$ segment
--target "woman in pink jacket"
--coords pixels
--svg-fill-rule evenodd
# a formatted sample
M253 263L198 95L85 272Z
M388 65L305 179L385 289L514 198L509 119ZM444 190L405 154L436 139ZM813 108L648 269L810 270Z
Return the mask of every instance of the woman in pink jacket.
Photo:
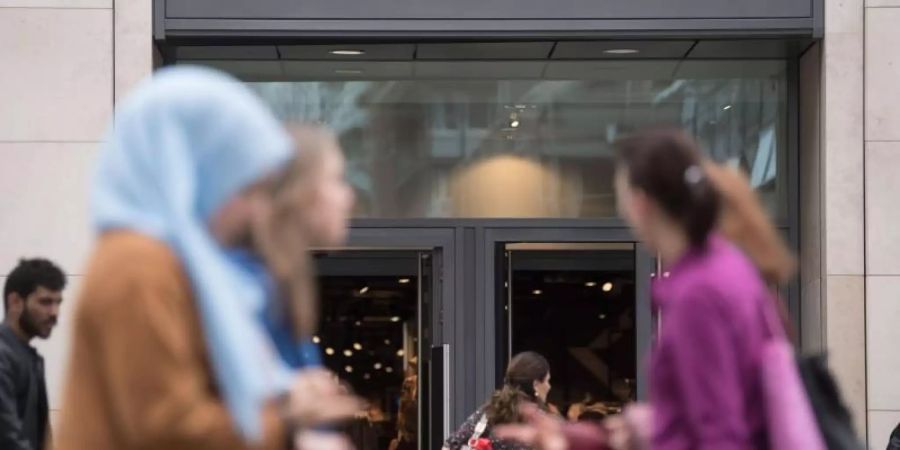
M543 450L590 450L610 448L651 448L655 450L754 450L767 448L765 417L761 401L760 358L768 333L766 310L776 304L768 282L784 282L792 273L793 261L745 179L736 172L703 160L695 142L680 130L662 129L641 133L620 142L615 185L620 213L640 239L661 256L667 271L653 283L653 306L662 324L649 360L650 403L632 408L602 428L579 425L566 425L531 410L531 426L508 428L502 432Z

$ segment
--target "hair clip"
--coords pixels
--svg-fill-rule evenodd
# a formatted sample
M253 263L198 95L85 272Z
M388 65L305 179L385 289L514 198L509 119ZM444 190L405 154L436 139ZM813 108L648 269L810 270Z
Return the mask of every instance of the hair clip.
M702 169L697 165L692 165L687 168L684 173L684 178L685 182L689 185L695 185L699 183L704 178L704 174Z

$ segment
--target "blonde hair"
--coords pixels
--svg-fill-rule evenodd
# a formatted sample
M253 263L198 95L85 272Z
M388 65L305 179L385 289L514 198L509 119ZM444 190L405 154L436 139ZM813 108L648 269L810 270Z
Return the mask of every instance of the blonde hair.
M771 284L782 285L790 281L796 270L795 258L776 229L745 174L738 169L724 166L711 161L704 161L704 171L721 198L721 209L718 221L718 228L723 235L743 250L753 262L765 280Z
M283 172L268 185L269 205L266 212L255 224L252 230L252 240L275 280L282 300L279 312L287 318L296 337L308 337L314 334L318 325L318 299L312 259L310 251L311 231L307 225L307 219L312 212L310 207L316 193L317 179L316 175L323 163L327 154L339 149L335 135L328 128L312 125L290 125L288 129L298 147L295 159Z

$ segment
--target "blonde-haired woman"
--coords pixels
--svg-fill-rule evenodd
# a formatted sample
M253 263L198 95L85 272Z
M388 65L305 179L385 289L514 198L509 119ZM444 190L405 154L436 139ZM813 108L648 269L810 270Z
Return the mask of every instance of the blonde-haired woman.
M293 446L294 434L330 419L350 416L360 407L354 398L339 394L336 382L323 371L297 372L283 362L259 317L276 310L290 323L292 334L301 339L311 335L316 324L315 298L287 279L286 272L304 269L273 250L293 225L282 219L302 207L289 190L299 175L295 147L281 125L251 92L234 78L208 69L178 67L163 69L146 81L119 107L94 177L91 209L97 238L76 307L70 364L55 448L61 450L285 449ZM258 253L273 276L278 294L255 272L236 262L229 253L240 249ZM336 239L345 231L332 229ZM331 205L337 211L347 207Z

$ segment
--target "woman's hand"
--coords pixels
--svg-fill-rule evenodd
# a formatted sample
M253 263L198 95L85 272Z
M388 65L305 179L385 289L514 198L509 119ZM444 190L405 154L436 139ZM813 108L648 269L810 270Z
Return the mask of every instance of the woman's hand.
M498 426L493 432L499 438L517 441L536 450L568 450L568 444L563 433L564 422L560 419L542 412L535 405L528 404L520 406L520 411L525 423Z
M608 446L614 450L646 450L650 448L651 436L651 424L652 414L649 406L641 404L629 405L622 414L607 419L604 423L608 433Z
M294 445L296 450L353 450L353 446L345 436L335 433L311 431L304 431L297 434Z
M286 415L297 427L306 428L343 420L351 419L364 408L363 402L342 388L334 375L325 370L319 369L301 371L297 376L289 394L286 409Z

